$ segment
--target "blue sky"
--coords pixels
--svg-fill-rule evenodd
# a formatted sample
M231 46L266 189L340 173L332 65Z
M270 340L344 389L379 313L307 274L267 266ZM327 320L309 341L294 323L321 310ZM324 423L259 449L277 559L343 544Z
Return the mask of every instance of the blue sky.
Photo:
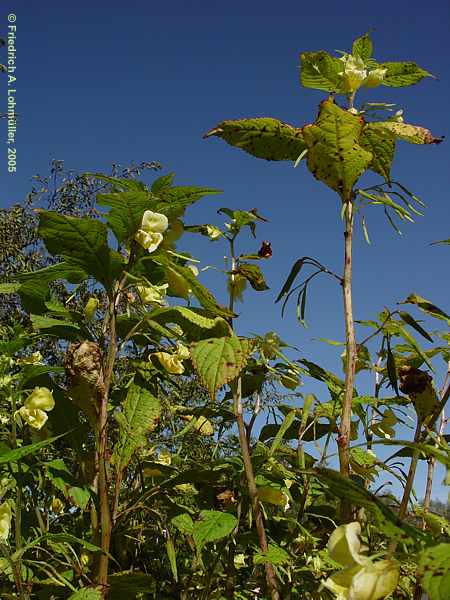
M19 117L17 140L18 173L6 173L6 144L0 152L0 196L3 206L22 200L29 189L32 174L47 174L51 159L63 159L67 168L82 171L108 171L111 164L157 160L162 163L164 172L176 171L178 183L223 188L224 195L207 197L189 212L187 222L222 222L216 211L222 206L246 209L256 207L270 221L259 229L257 241L246 239L238 250L253 253L264 238L272 242L274 257L263 264L270 292L249 292L238 328L244 334L277 330L286 341L300 348L303 355L332 369L339 370L339 351L313 339L322 337L343 339L341 292L332 280L317 280L309 293L307 330L297 327L293 307L283 319L273 302L294 260L306 254L315 257L337 272L342 268L342 227L336 195L309 175L302 163L296 170L289 163L268 163L251 157L215 139L203 140L201 135L223 119L270 115L297 126L313 121L323 93L299 87L299 52L307 50L350 50L352 40L372 27L377 60L412 59L439 77L439 81L428 79L411 88L374 90L371 99L395 102L405 110L405 120L428 127L436 135L448 135L450 5L443 0L430 3L398 1L378 6L367 2L265 2L170 1L165 3L128 1L28 2L7 0L3 2L0 29L6 30L8 12L17 14L17 110ZM355 245L355 318L367 319L415 291L448 310L448 247L430 246L431 241L450 237L448 198L450 179L448 143L424 147L399 144L393 175L428 203L426 214L413 225L404 226L404 237L399 238L374 206L366 215L372 244L368 247L359 230ZM182 244L206 264L223 265L224 247L188 235ZM223 292L218 274L208 270L204 281L213 286L219 298ZM4 106L7 87L3 79L1 95ZM436 494L447 495L436 486Z

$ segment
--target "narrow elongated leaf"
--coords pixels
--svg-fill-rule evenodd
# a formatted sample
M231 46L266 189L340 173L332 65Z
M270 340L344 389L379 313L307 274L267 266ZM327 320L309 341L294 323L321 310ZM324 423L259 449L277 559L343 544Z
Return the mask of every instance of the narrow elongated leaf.
M319 51L317 52L305 52L300 55L301 62L300 73L300 82L303 87L317 89L330 92L343 93L342 84L342 78L341 74L344 69L344 65L342 61L325 51Z
M433 342L433 338L430 336L426 330L422 328L420 324L408 313L404 311L399 311L399 316L405 323L409 325L419 333L426 339L431 342Z
M251 340L233 335L229 337L205 339L191 345L191 356L194 366L210 393L214 400L217 391L221 386L229 382L237 377L247 362L252 349L252 344Z
M119 440L115 446L112 458L117 470L121 471L127 466L135 452L147 443L147 435L154 430L159 420L160 412L160 404L158 399L146 388L135 381L129 387L126 399L123 406L123 412L115 414L119 424Z
M63 436L62 435L53 437L47 439L30 445L23 446L19 448L8 450L1 452L0 450L0 464L14 463L20 460L26 456L37 453L40 449L52 444L56 440Z
M384 62L378 67L387 70L382 82L382 85L389 87L400 87L409 86L417 83L426 77L434 77L432 74L418 66L415 62Z
M0 284L0 294L4 294L7 295L17 293L18 289L19 289L21 284L16 282L11 282L13 283L4 283Z
M399 326L398 329L400 334L405 340L416 352L428 366L432 371L434 371L433 367L429 359L419 345L413 336L403 327Z
M39 210L39 234L43 239L47 249L53 256L61 256L102 283L105 287L109 288L120 267L119 259L110 251L107 241L107 228L105 224L97 220L86 218L69 217L52 211L45 211Z
M203 510L200 514L200 520L195 522L193 532L193 538L198 549L201 550L206 543L213 542L228 536L233 531L237 524L237 520L235 516L229 513L219 511Z
M80 327L76 324L68 321L37 315L30 315L31 320L34 330L41 331L48 335L69 340L75 340L85 336L83 335Z
M364 149L359 143L364 124L363 119L340 108L329 98L321 103L318 118L314 124L305 126L303 130L304 139L309 150L307 156L308 168L317 179L321 181L340 194L343 199L348 198L352 191L353 185L372 161L372 153Z
M296 411L292 410L287 414L277 432L273 441L270 449L269 454L271 456L275 453L283 439L284 436L291 426L295 419Z
M173 577L176 582L178 582L178 575L177 568L176 553L172 538L168 537L166 541L166 549L170 564Z
M253 119L232 120L224 121L205 134L205 138L213 136L222 138L229 144L239 148L256 157L272 161L289 160L295 161L306 148L303 138L302 130L272 118L251 118Z
M395 393L399 396L398 381L398 377L396 365L394 356L391 349L389 336L386 339L387 349L387 353L386 364L389 381Z
M402 304L413 304L417 306L420 310L438 319L445 320L450 326L450 316L441 309L428 300L416 294L410 294Z

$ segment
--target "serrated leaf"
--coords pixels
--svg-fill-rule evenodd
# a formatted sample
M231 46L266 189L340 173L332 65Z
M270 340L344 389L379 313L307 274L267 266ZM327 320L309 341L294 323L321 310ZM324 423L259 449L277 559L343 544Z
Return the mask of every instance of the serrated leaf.
M13 283L1 283L0 286L0 294L4 294L7 295L17 293L17 292L21 285L20 283L15 282Z
M145 387L134 381L128 389L127 396L123 405L123 411L120 415L119 424L119 439L115 446L112 458L112 462L115 464L117 471L121 471L127 466L135 452L147 444L147 435L156 428L160 415L160 404L158 399Z
M138 191L146 191L146 187L145 184L138 180L130 178L118 178L110 176L105 175L100 173L86 173L85 176L90 176L110 184L113 186L113 189L123 190Z
M247 263L240 262L238 269L239 274L243 276L250 283L251 287L257 291L263 291L269 289L265 281L262 271L259 266Z
M66 259L72 264L94 277L108 289L121 267L119 257L109 249L107 239L107 227L103 222L89 218L82 218L66 216L53 211L47 211L39 210L39 234L42 238L48 251L54 256L60 256Z
M369 165L369 169L381 175L387 182L391 181L390 171L395 153L396 137L390 130L377 127L372 123L368 123L364 128L360 140L360 145L372 154L372 159Z
M206 543L213 542L228 536L235 529L237 522L237 518L233 515L226 512L207 510L203 510L200 514L200 519L194 523L193 535L194 541L198 549L201 550Z
M355 39L352 45L352 50L351 55L359 57L365 61L371 57L373 50L373 45L368 31L365 34Z
M166 175L161 176L154 181L151 187L151 192L157 195L160 191L167 187L171 187L175 174L173 172Z
M153 210L157 202L157 198L153 196L147 191L136 191L130 191L116 192L97 195L97 204L101 206L109 206L110 210L105 217L108 224L113 232L119 243L121 243L133 236L139 228L143 215L146 210Z
M379 68L387 70L382 82L382 85L389 87L400 87L409 86L417 83L426 77L434 77L432 74L418 66L415 62L385 62L379 65Z
M187 207L193 204L206 195L217 195L222 193L222 190L210 188L194 186L175 186L171 187L164 187L159 190L158 195L158 200L155 204L154 210L166 215L170 218L182 215Z
M319 51L317 52L305 52L300 55L301 62L300 71L300 81L301 85L307 88L312 88L330 92L343 93L342 84L342 77L340 74L345 69L342 61L325 51Z
M309 169L315 177L340 194L343 199L348 198L352 191L353 185L370 164L372 160L372 154L359 145L359 140L365 124L361 118L346 111L337 106L331 98L321 102L318 118L315 123L304 127L303 132L305 142L308 147L307 164Z
M268 546L267 552L263 553L263 552L259 550L254 554L253 559L254 564L261 564L270 563L275 565L288 563L292 560L289 554L283 548L271 542Z
M190 351L193 364L212 397L214 399L217 391L220 387L236 378L246 364L252 349L252 341L248 339L238 337L233 335L229 337L217 338L213 338L200 341L191 345Z
M420 554L418 575L421 579L421 584L428 595L430 600L447 600L450 596L450 543L442 543L426 549Z
M213 316L208 311L198 308L190 308L182 306L175 306L153 310L151 314L151 321L163 324L173 323L179 325L183 330L187 337L188 341L195 341L204 337L213 335L219 337L222 335L229 335L231 331L229 324L221 317Z
M213 136L222 138L229 144L239 148L256 157L272 161L289 160L295 161L305 149L305 144L303 139L302 130L272 118L251 118L253 119L231 120L224 121L205 134L205 138Z

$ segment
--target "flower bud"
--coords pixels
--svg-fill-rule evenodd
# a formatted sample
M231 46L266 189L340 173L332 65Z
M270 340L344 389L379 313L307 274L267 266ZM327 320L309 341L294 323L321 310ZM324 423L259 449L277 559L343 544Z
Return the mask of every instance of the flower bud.
M38 409L44 411L50 411L54 409L55 403L52 393L48 388L44 387L35 387L30 395L25 401L24 405L27 409L32 410Z
M87 320L92 320L94 316L99 304L99 300L98 299L94 297L90 297L84 308L84 314Z
M9 535L11 524L12 514L11 509L8 503L4 501L4 503L0 505L0 540L4 542L6 541Z

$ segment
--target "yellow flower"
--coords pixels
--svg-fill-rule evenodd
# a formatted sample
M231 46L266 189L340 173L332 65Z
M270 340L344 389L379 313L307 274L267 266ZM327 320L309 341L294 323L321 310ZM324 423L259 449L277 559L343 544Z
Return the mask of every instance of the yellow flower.
M29 409L25 406L23 406L17 411L21 417L29 426L39 430L43 427L48 419L48 415L45 411L38 409Z
M398 584L399 572L398 564L391 560L383 560L374 562L369 558L360 554L363 550L360 539L361 528L359 522L353 522L339 527L331 534L328 544L328 550L331 557L345 567L340 571L335 573L323 582L324 587L335 593L338 600L381 600L392 594Z
M83 310L85 316L88 320L92 320L94 316L99 304L99 300L98 299L94 297L90 297L84 308L84 312Z
M337 527L330 537L327 546L330 557L334 560L344 566L351 566L355 564L363 564L367 561L367 557L362 556L360 553L362 549L360 540L361 528L359 522L353 522Z
M141 299L144 304L153 304L164 305L165 301L165 294L169 284L164 284L160 286L137 286L137 290Z
M135 240L145 249L150 253L154 252L156 250L163 240L163 232L168 228L168 221L166 216L162 214L149 211L145 211L142 220L140 227L135 235Z
M4 501L4 503L0 505L0 540L6 541L9 535L11 524L12 514L11 509L8 503Z
M188 348L180 342L177 342L177 349L176 353L180 359L189 359L190 357L190 353Z
M56 497L53 497L51 504L51 510L56 514L60 514L64 512L64 502L60 499Z
M221 230L217 227L212 225L206 225L206 232L210 240L214 241L218 239L223 235Z
M378 68L370 71L364 81L364 86L371 88L378 87L382 82L387 71L388 70L384 68Z
M344 63L344 69L341 73L344 90L349 93L355 92L364 82L367 76L367 72L364 61L359 57L349 54L342 57L341 59Z
M182 374L184 371L184 367L181 359L175 354L170 354L166 352L157 352L152 355L157 357L160 363L164 368L168 372L172 374Z
M139 229L135 236L135 240L146 250L150 253L154 252L156 250L163 240L163 235L160 233L149 232Z
M50 411L54 409L55 403L52 393L48 388L44 387L35 387L30 395L26 400L24 404L27 409L33 410L38 409L44 411Z

